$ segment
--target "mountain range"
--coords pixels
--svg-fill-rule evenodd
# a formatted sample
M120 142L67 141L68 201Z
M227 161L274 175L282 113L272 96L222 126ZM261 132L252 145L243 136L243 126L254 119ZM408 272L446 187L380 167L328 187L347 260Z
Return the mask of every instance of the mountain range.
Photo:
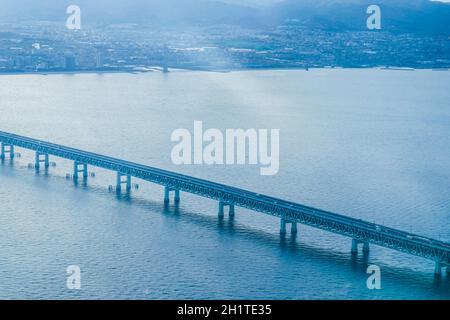
M329 29L334 31L365 30L367 17L366 8L372 4L379 5L382 11L382 28L386 31L402 33L428 33L446 35L450 35L450 4L425 0L294 0L276 1L266 0L259 6L257 1L246 1L183 0L119 0L115 1L105 0L78 0L74 2L81 7L83 23L100 23L105 24L128 23L146 23L166 27L182 27L188 25L196 25L207 26L221 24L237 25L253 28L272 28L290 21L294 21L313 28ZM16 22L34 20L66 21L66 9L74 1L60 0L0 0L0 22L12 21Z

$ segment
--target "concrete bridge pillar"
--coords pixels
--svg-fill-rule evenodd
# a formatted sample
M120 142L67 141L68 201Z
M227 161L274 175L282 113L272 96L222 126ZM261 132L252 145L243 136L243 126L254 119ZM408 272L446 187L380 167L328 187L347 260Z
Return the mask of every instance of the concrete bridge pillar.
M230 204L229 207L229 215L230 217L234 217L235 215L235 208L234 204Z
M358 241L356 239L352 239L352 243L351 252L352 253L354 254L358 252Z
M437 261L435 263L435 272L434 270L435 275L440 276L442 275L442 270L443 266L441 262Z
M297 223L293 222L291 224L291 233L293 234L297 234Z
M363 252L367 252L366 253L370 251L369 242L368 243L367 241L363 243Z
M38 151L36 151L35 158L35 168L36 170L40 170L40 167L41 163L44 163L44 166L46 170L48 169L50 165L49 160L49 155L45 153L41 153ZM41 155L45 157L42 159Z
M363 252L367 253L368 252L370 251L370 246L368 241L360 241L356 239L352 239L352 242L351 253L357 253L358 251L358 246L361 242L363 245Z
M166 186L165 185L164 192L164 203L168 204L170 201L170 188Z
M170 202L170 193L173 192L174 192L174 201L177 205L180 201L180 190L178 189L172 188L168 186L165 186L164 189L164 202L165 204L169 204Z
M284 235L285 234L287 233L287 224L291 224L291 234L296 234L298 231L297 227L297 223L295 222L289 221L283 218L281 218L280 223L280 234Z
M75 161L74 164L74 172L73 174L74 180L78 180L79 174L80 173L82 173L83 178L85 181L88 177L88 168L87 164ZM81 169L80 167L81 165Z
M131 182L131 176L126 174L123 174L119 172L117 172L116 190L117 192L121 192L122 188L122 185L125 184L126 186L126 191L128 192L130 191L132 187ZM123 178L124 177L127 179L123 180Z
M235 213L235 208L234 204L230 203L220 200L219 203L218 215L219 217L223 217L224 215L225 207L228 207L228 212L230 217L234 217Z
M178 189L174 190L174 199L175 203L179 203L180 201L180 191L181 190Z
M286 234L286 220L283 218L281 218L280 223L280 234Z
M224 203L223 201L219 201L219 204L218 215L220 218L224 216Z
M9 155L10 159L14 159L14 145L7 144L3 143L1 143L1 149L0 158L1 160L5 160L7 152ZM8 149L6 148L7 146L8 148Z

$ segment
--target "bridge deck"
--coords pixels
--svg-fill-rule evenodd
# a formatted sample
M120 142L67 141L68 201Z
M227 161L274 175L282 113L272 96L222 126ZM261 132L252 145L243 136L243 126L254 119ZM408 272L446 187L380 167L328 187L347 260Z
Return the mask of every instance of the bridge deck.
M11 145L75 161L81 163L115 171L117 172L178 190L217 200L284 219L289 222L299 223L349 237L357 241L374 244L410 254L430 259L442 265L450 265L450 244L445 242L383 226L289 201L284 200L221 184L148 166L77 149L0 131L0 142L7 145Z

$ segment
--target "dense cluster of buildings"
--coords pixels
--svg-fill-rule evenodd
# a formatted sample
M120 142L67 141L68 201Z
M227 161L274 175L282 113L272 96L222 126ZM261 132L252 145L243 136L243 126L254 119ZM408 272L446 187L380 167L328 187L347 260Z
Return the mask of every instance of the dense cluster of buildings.
M124 71L145 71L148 67L220 70L247 68L285 68L334 67L365 67L388 66L420 68L450 68L450 38L445 36L435 36L411 34L394 34L383 31L347 31L343 32L320 30L316 30L294 23L287 23L272 30L254 30L231 26L193 27L182 29L163 29L159 30L141 25L90 26L79 30L67 30L63 24L46 22L38 22L20 26L4 24L0 25L0 72Z

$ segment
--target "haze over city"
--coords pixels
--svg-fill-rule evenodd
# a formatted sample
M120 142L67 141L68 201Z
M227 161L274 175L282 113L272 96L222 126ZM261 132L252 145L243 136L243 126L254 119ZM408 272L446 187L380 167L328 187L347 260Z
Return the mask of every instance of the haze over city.
M368 30L366 25L368 0L313 1L307 0L266 1L263 5L256 5L255 1L240 2L234 1L187 0L153 1L135 0L131 1L77 1L81 11L81 30L67 30L66 25L68 1L3 0L0 20L2 37L0 43L0 72L32 72L83 71L143 71L154 67L211 70L224 70L254 68L366 67L449 68L450 4L437 3L424 0L382 0L378 2L382 9L382 27L378 30Z

